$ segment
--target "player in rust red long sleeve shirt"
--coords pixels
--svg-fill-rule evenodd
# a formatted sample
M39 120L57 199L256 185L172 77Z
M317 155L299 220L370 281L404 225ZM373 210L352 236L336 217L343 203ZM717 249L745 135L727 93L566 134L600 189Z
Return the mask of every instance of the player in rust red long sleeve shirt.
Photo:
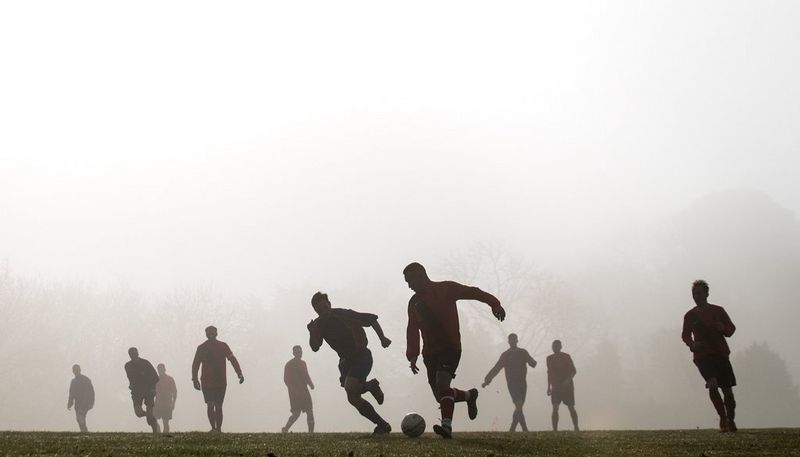
M416 364L420 351L420 334L424 344L421 352L427 373L428 382L441 410L441 425L434 425L433 430L444 438L452 438L452 419L455 402L467 401L469 419L477 417L477 401L478 390L474 388L466 391L450 387L461 357L461 345L458 313L456 305L457 300L477 300L489 305L494 316L502 322L505 317L505 311L496 297L475 287L471 287L450 281L435 282L429 278L424 267L418 263L411 263L403 271L406 283L415 293L411 298L408 305L407 348L406 354L413 374L417 374L419 370Z
M686 313L683 320L682 339L692 352L694 361L706 383L711 401L720 417L720 432L737 432L735 421L735 400L732 387L736 385L736 379L729 358L730 350L725 339L732 336L736 329L723 307L708 303L709 287L705 281L699 279L693 283L692 293L696 306ZM720 396L720 389L724 397Z

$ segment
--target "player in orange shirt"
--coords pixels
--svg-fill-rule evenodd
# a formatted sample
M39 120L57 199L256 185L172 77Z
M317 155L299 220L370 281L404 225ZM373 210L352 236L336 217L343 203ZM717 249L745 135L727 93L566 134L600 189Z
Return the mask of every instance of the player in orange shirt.
M570 413L573 425L575 431L579 431L577 412L575 406L574 384L573 379L576 373L576 368L569 354L562 352L562 344L560 340L554 340L552 344L553 353L546 358L548 381L547 395L551 397L552 408L552 413L551 417L553 432L558 430L559 415L558 411L559 407L562 402L566 405Z
M477 404L478 390L474 388L466 391L450 387L451 381L455 377L461 354L461 348L459 319L456 304L457 300L477 300L489 305L495 317L502 322L505 317L505 311L496 297L475 287L470 287L451 281L436 282L429 278L424 267L418 263L411 263L403 270L404 278L410 289L415 292L408 305L407 346L406 354L413 374L418 374L417 360L420 353L420 334L424 344L422 354L429 384L441 410L441 425L433 425L434 432L447 439L452 438L452 420L455 402L467 402L469 418L474 420L477 415Z
M212 428L209 432L221 432L221 427L223 420L223 411L222 406L224 401L227 385L226 366L226 359L230 361L238 377L240 385L245 381L238 361L227 344L217 339L218 332L216 326L210 326L205 329L207 340L197 348L192 367L192 379L195 390L202 390L207 407L207 415ZM198 370L202 367L201 379L198 381Z
M734 420L736 403L732 389L736 384L736 378L729 358L730 350L725 339L732 336L736 329L723 307L708 303L709 287L705 280L696 280L692 286L692 297L697 305L686 313L683 320L682 339L692 352L694 362L705 380L710 399L719 416L720 432L737 432L737 427ZM725 397L720 396L719 389Z

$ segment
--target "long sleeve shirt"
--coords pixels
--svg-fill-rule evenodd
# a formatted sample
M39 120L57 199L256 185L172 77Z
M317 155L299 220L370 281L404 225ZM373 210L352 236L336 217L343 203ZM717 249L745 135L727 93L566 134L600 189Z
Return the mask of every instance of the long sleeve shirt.
M467 286L451 281L433 282L423 291L415 294L411 297L408 306L407 345L406 355L409 360L417 357L420 353L420 334L423 342L422 352L423 356L447 350L461 351L460 328L459 319L456 304L457 300L477 300L489 305L493 310L500 306L499 300L492 295L476 287Z
M681 338L686 345L692 350L694 361L710 355L730 355L730 350L726 339L734 334L736 328L725 310L720 306L708 304L701 306L697 306L688 311L684 317Z
M141 358L137 358L129 361L125 365L125 369L129 382L129 388L133 391L144 392L154 390L159 378L158 374L154 367L148 360Z
M88 410L93 408L95 400L95 393L90 379L82 374L79 374L71 380L69 391L68 406L72 408L73 404L77 410Z

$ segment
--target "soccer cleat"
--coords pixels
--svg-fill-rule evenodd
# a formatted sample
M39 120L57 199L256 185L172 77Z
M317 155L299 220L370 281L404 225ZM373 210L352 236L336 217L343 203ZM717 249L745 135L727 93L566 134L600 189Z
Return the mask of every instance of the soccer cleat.
M466 401L468 409L468 416L470 420L474 420L477 416L478 412L477 405L476 401L479 393L476 388L473 388L468 391L469 399Z
M729 419L731 420L728 420L728 428L729 432L733 432L734 433L738 431L738 428L735 423L733 419Z
M433 426L433 431L440 436L445 439L451 439L452 437L452 428L450 427L436 424L434 425Z
M369 386L368 390L372 395L375 399L378 404L382 405L384 401L384 394L377 379L373 379L368 382Z
M384 422L383 424L378 424L374 429L373 434L377 435L390 433L392 429L389 423Z

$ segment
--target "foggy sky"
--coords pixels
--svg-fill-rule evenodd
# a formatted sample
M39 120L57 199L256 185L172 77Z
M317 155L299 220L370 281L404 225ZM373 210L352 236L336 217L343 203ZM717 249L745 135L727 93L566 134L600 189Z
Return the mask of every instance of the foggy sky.
M513 2L509 3L413 2L393 5L364 2L299 4L147 2L125 5L102 2L19 2L0 5L0 257L22 275L100 285L124 283L137 290L161 292L205 283L233 296L271 296L276 289L298 287L327 290L368 280L380 280L396 298L409 296L400 272L410 260L433 264L475 242L495 242L566 277L578 277L586 263L601 263L618 245L644 258L635 240L708 195L744 188L764 195L793 214L800 214L800 187L796 172L800 147L800 4L779 1L623 2ZM671 312L680 318L689 296ZM688 278L715 272L691 271ZM800 374L794 355L788 363Z

